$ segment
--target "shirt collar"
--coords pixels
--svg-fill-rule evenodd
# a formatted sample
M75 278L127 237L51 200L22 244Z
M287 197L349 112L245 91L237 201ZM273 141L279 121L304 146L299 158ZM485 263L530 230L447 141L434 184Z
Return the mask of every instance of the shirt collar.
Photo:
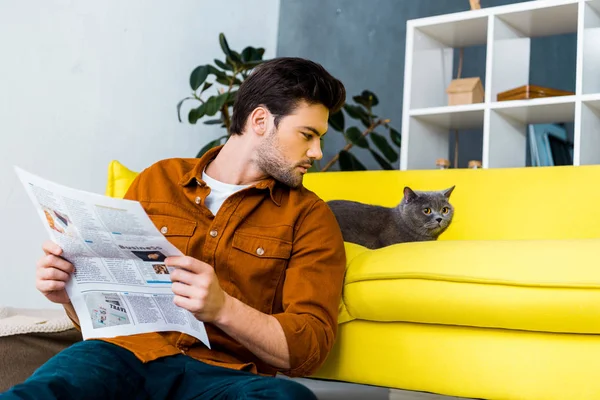
M195 184L205 187L206 183L202 178L202 173L208 164L215 159L217 155L224 145L219 145L209 150L202 156L194 167L188 173L184 174L178 184L184 187ZM257 182L253 187L263 190L268 188L271 200L278 206L281 206L281 195L280 190L275 190L277 186L277 182L274 178L270 177Z

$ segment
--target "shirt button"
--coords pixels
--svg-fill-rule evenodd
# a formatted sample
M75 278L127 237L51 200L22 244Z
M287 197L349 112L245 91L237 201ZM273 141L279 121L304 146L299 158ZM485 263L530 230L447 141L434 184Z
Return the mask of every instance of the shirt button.
M218 233L217 230L211 230L209 233L212 238L217 237Z
M256 253L260 256L264 255L265 252L263 248L262 247L258 247L260 248L257 248Z
M199 196L195 198L195 202L196 204L200 204L201 202L201 196L200 198Z
M166 234L168 232L168 228L165 226L163 226L160 230L160 231L162 234Z

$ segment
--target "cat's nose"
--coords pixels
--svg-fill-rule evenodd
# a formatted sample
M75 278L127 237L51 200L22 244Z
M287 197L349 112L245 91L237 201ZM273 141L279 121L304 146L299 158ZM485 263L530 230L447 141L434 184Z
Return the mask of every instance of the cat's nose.
M443 218L439 217L435 219L437 220L436 221L439 223L443 220L441 219Z

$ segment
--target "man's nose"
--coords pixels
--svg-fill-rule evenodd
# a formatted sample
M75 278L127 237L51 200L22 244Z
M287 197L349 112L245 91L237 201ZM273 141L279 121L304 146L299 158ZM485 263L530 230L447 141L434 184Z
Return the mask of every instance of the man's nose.
M311 146L307 152L307 156L312 159L321 160L323 156L323 154L321 148L321 141L319 140L315 140L311 145Z

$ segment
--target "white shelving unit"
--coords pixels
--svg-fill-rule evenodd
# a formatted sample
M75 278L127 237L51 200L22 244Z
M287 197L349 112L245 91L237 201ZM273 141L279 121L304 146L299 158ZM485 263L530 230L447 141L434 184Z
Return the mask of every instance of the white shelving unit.
M524 167L526 160L526 133L528 124L545 123L574 122L574 165L600 164L600 0L534 0L527 2L408 21L407 28L401 158L400 169L434 169L436 159L449 157L449 137L454 129L483 129L483 147L481 157L483 168ZM577 33L576 80L575 95L527 100L496 102L497 94L529 83L531 38L564 34ZM452 79L454 48L486 45L485 99L483 103L448 107L446 90Z

